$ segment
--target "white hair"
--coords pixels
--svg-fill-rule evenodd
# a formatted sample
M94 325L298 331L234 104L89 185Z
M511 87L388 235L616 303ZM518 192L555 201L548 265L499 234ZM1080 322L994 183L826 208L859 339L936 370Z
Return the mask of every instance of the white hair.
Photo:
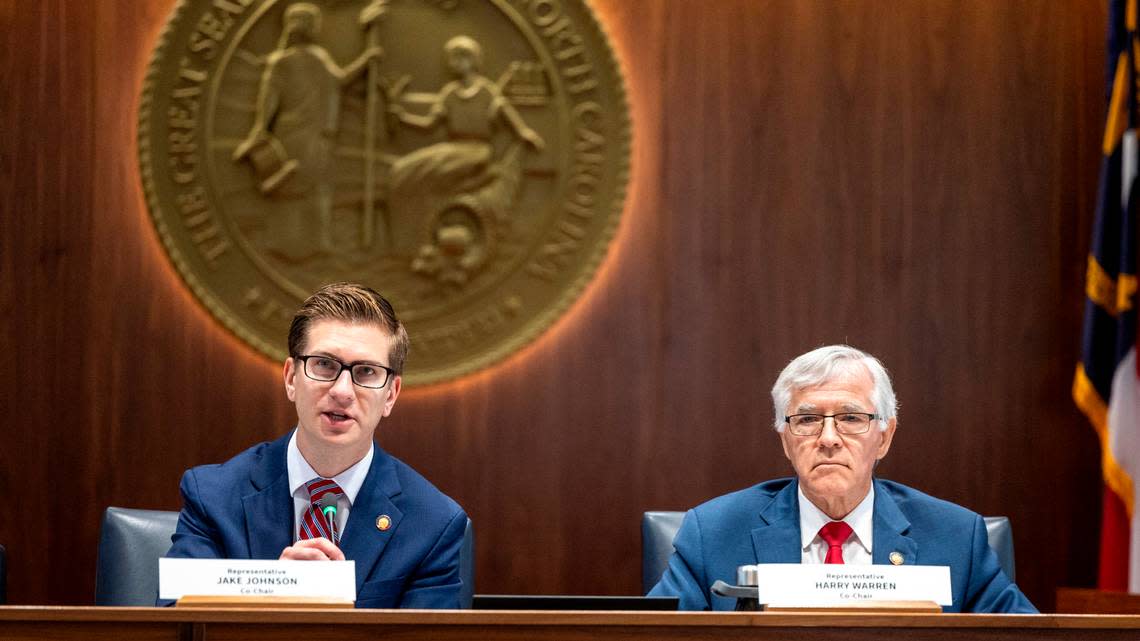
M886 430L890 419L897 417L897 402L887 371L877 358L847 345L830 345L813 350L795 358L781 372L771 391L775 413L774 427L778 431L782 431L786 423L784 419L793 395L798 391L823 384L836 378L843 373L848 373L861 364L874 380L871 400L880 419L879 430Z

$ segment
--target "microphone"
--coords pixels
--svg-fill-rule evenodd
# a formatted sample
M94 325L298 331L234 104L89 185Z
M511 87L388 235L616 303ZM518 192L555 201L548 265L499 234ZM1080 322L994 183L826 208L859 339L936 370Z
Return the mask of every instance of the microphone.
M319 500L318 504L322 515L325 519L326 525L331 536L335 538L336 526L337 502L335 497L331 494L327 494ZM333 543L338 543L334 539Z
M723 597L736 598L736 611L759 611L764 609L759 602L758 585L758 571L756 565L742 565L737 568L737 585L729 585L719 579L714 582L710 589L712 593Z

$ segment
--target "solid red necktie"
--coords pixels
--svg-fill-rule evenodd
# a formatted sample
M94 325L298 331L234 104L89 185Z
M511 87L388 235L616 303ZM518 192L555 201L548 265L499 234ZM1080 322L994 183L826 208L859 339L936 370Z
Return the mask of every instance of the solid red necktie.
M329 479L317 478L306 483L306 487L310 495L310 503L309 507L302 516L298 536L299 540L323 537L339 546L339 533L336 523L336 511L337 501L344 493L334 480Z
M843 542L846 542L853 532L852 528L845 522L841 521L833 521L824 525L819 531L819 535L822 540L827 543L828 547L827 553L824 562L826 564L844 564L842 549Z

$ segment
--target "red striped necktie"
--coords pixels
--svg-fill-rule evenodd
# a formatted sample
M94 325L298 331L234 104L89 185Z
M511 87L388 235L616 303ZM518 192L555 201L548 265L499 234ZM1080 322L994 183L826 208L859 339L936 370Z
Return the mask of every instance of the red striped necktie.
M340 533L336 524L337 501L344 493L335 481L318 477L306 483L306 487L310 495L310 505L303 515L300 524L298 537L300 540L323 537L339 546Z
M824 525L819 531L819 535L822 540L827 543L828 548L824 562L826 564L844 564L842 549L843 542L846 542L853 532L852 528L845 522L841 521L833 521Z

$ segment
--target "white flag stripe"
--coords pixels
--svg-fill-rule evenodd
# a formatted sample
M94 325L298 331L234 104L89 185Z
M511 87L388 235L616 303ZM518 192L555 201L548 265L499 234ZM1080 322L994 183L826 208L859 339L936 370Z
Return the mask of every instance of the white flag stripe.
M1137 375L1135 345L1119 363L1114 373L1109 402L1107 420L1110 450L1121 467L1135 483L1140 477L1140 413L1140 379ZM1140 510L1135 505L1127 507L1132 511L1129 551L1129 573L1128 588L1130 592L1140 593Z

